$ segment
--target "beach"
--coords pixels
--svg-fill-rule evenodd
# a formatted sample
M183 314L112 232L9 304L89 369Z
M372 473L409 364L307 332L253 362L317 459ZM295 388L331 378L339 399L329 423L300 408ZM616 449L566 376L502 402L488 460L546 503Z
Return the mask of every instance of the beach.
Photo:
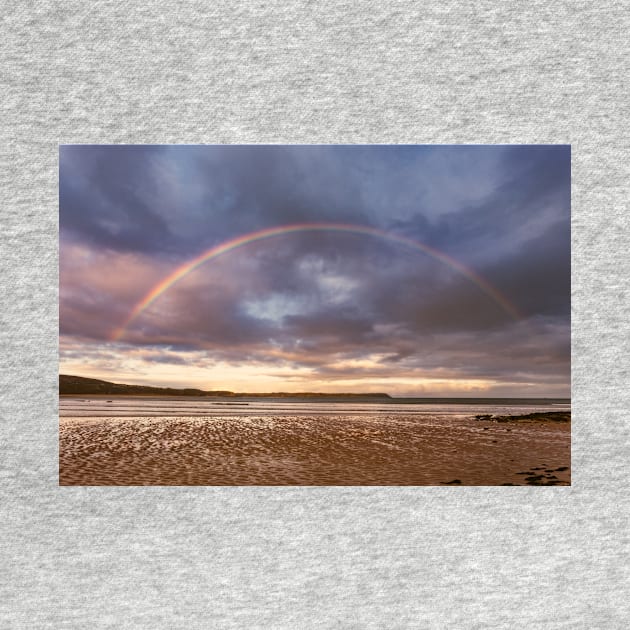
M489 410L476 407L364 404L318 404L230 402L207 403L149 400L136 401L120 399L111 401L80 399L62 403L59 432L59 485L494 485L570 485L570 421L551 421L545 416L524 418L531 411L545 412L556 408L495 407ZM510 421L520 414L523 420Z

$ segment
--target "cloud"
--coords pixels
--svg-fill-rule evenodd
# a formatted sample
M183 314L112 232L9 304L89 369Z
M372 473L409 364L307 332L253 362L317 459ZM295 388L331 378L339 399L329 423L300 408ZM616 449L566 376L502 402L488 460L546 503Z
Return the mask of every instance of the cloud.
M388 382L396 391L409 391L415 381L421 389L436 379L483 384L490 391L539 391L569 387L570 239L570 153L566 147L62 147L60 159L60 332L64 341L62 360L74 365L132 374L168 367L173 380L221 365L238 383L254 372L260 380L281 373L294 384L363 382L367 388ZM441 250L487 280L524 314L516 322L499 302L454 267L414 249L368 235L308 232L279 236L245 246L209 262L173 285L132 322L119 344L111 342L112 334L128 317L136 304L173 270L214 244L268 226L315 221L349 222L393 231Z

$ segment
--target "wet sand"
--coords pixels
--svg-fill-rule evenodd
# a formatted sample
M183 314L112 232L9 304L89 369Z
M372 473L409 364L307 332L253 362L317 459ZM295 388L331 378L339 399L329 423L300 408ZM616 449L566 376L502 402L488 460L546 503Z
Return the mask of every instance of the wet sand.
M538 420L523 422L500 422L467 418L449 422L419 422L412 417L388 416L313 416L248 417L238 416L212 417L89 417L60 419L60 485L570 485L570 424Z

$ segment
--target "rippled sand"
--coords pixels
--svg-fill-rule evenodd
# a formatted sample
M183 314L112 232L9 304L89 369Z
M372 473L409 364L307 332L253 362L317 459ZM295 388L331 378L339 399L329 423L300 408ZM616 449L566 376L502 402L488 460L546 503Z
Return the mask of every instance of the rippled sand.
M470 420L421 422L413 418L383 417L240 417L60 418L60 485L441 485L496 485L509 484L566 485L570 484L570 424L541 422L502 424Z

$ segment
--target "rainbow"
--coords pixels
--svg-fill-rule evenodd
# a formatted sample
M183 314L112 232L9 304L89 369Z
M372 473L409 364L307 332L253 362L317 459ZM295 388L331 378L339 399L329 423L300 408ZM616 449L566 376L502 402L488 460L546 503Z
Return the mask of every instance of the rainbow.
M193 259L181 265L155 285L135 306L121 326L114 330L111 336L113 342L121 339L132 322L161 295L177 282L201 265L222 255L254 242L286 234L317 231L351 233L383 238L422 252L448 265L470 280L480 289L491 298L512 318L519 319L523 316L510 301L486 280L473 271L449 256L420 242L382 230L368 226L332 223L306 223L279 226L250 233L219 244L203 252Z

